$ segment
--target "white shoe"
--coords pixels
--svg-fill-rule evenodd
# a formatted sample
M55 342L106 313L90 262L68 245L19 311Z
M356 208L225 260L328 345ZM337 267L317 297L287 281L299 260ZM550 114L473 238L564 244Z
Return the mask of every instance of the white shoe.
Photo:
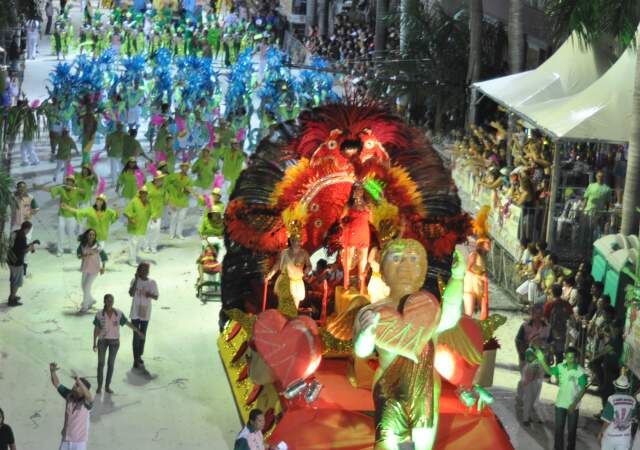
M185 236L181 235L180 235L176 237L177 239L182 240L186 239Z
M150 251L150 253L155 254L157 253L157 249L156 248L152 248L148 251Z
M59 251L56 252L56 257L62 257L63 253Z

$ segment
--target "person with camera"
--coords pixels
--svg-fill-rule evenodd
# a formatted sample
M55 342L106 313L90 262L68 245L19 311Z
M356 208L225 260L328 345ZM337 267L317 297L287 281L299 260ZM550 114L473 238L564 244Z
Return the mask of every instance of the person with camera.
M142 357L146 340L146 335L151 313L151 300L157 300L159 296L158 289L156 282L148 277L150 267L147 262L143 262L138 265L135 276L130 285L129 294L132 298L132 304L130 314L131 324L141 332L133 334L133 340L132 344L134 361L133 368L146 372Z
M18 289L22 286L24 277L24 265L25 257L28 252L35 252L35 246L41 243L37 240L27 244L27 237L33 225L28 221L24 221L19 230L14 231L11 236L12 243L7 256L7 261L10 271L10 294L8 300L8 305L12 307L21 305L20 299L17 295Z

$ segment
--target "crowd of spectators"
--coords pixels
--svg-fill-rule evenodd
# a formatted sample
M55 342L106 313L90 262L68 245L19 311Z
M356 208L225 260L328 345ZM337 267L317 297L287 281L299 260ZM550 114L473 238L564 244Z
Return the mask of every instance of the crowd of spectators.
M542 348L549 363L561 363L567 348L576 348L578 359L589 367L592 374L591 380L593 385L598 386L598 393L604 406L608 397L614 393L613 382L620 373L620 360L622 355L624 320L611 304L611 299L604 292L603 284L594 280L591 274L591 266L587 263L581 263L575 273L559 265L556 256L547 251L545 242L530 243L524 240L521 255L516 267L523 282L517 291L526 310L531 312L531 317L525 320L516 337L515 343L519 356L521 369L526 365L525 352L530 348ZM520 406L523 399L519 397Z
M477 196L482 188L493 191L493 207L504 217L508 216L512 204L522 209L519 230L519 239L536 240L545 232L549 203L554 144L538 132L525 129L523 124L517 124L508 149L506 125L493 121L487 126L473 126L467 135L457 134L453 148L455 164L464 165L472 176L474 189L472 195ZM614 232L618 225L626 168L626 149L621 146L609 146L605 148L587 144L571 146L566 157L561 159L561 171L559 205L555 215L556 242L565 238L567 242L589 246L601 235ZM511 156L509 165L507 156L508 151Z

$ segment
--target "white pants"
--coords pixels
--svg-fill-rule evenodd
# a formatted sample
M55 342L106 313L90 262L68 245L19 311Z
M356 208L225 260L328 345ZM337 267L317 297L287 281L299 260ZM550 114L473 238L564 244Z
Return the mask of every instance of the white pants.
M37 32L33 33L31 32L27 32L27 59L35 59L36 57L36 53L38 42L39 37Z
M527 422L531 420L531 416L535 414L535 405L539 398L541 390L542 384L542 379L533 380L526 385L522 384L523 408L523 421Z
M161 217L156 219L151 219L148 224L147 233L147 247L150 251L155 253L157 250L160 235L161 225Z
M602 439L601 446L601 450L630 450L632 442L631 440L631 436L611 436L605 431Z
M83 301L81 307L82 309L87 310L96 302L91 293L93 283L99 274L95 273L90 273L82 272L82 277L81 282L83 293Z
M60 445L59 450L86 450L87 448L87 443L85 442L73 442L63 441Z
M516 289L516 293L520 295L527 295L527 300L532 304L544 302L546 298L546 294L544 292L534 280L526 280Z
M129 260L129 264L136 265L138 252L145 241L145 236L141 235L136 235L128 234Z
M32 164L34 165L40 162L35 150L35 143L32 141L22 141L21 146L21 152L22 162L26 164Z
M189 208L177 208L169 207L169 213L170 225L169 236L172 238L176 237L183 238L183 229L188 209Z
M64 175L64 173L66 166L67 162L66 160L62 160L56 159L56 166L53 177L53 181L56 182L58 173L62 171Z
M122 170L122 166L121 159L120 157L109 157L111 176L112 184L116 184L119 176Z
M231 180L229 180L225 179L223 184L222 191L222 200L224 204L227 204L228 202L229 197L231 193L230 191L231 185Z
M76 227L77 223L75 217L68 217L58 216L58 234L57 253L63 253L66 248L65 247L66 241L70 241L72 246L68 248L73 249L73 244L76 239Z

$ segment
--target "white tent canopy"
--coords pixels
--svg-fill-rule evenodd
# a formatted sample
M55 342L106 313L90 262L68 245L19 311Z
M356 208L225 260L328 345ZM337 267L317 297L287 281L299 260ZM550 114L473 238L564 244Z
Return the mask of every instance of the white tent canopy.
M574 95L520 107L517 112L522 117L554 138L560 140L618 143L629 142L636 61L637 53L631 48L626 50L618 60L604 75L582 91Z
M517 112L524 106L572 95L585 89L606 72L611 65L613 59L607 46L591 46L580 43L576 36L572 35L549 59L536 69L491 80L474 83L474 87L508 109Z

